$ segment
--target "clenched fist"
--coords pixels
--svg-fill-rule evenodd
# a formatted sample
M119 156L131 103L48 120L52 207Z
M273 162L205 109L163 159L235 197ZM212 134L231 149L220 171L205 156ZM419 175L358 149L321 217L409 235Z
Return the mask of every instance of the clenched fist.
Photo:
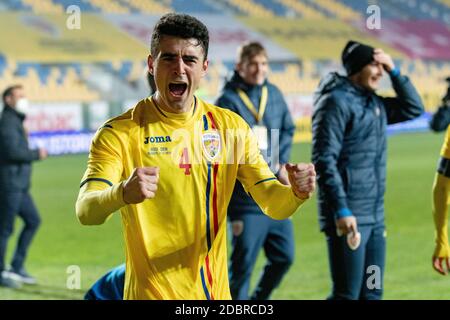
M135 204L143 202L144 200L154 198L157 189L157 185L159 180L159 167L142 167L140 168L135 168L130 177L126 181L123 186L123 198L126 204Z
M316 181L316 173L313 164L299 163L301 164L286 164L286 169L288 173L289 181L291 185L293 191L296 196L301 199L306 199L310 198L315 189Z

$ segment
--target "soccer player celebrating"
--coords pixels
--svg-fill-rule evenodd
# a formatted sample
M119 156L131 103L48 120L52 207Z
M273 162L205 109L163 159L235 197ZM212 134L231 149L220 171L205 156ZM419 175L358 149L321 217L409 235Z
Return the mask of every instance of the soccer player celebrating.
M84 175L76 205L77 216L82 224L89 225L101 224L114 212L120 209L123 222L126 247L126 269L124 299L230 299L227 269L226 228L226 211L237 178L266 214L277 219L289 218L310 196L315 187L315 172L312 164L286 165L291 186L279 183L259 152L256 138L244 120L234 113L207 103L193 96L201 78L206 75L209 37L207 28L195 18L184 14L166 14L157 22L152 35L151 53L148 59L149 70L154 76L157 89L155 94L141 101L131 110L107 122L97 133L92 143L87 169Z

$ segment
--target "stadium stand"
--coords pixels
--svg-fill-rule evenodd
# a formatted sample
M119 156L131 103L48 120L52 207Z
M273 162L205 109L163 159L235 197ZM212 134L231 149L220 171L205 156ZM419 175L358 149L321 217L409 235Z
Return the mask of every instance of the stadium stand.
M448 6L446 7L450 8L450 0L438 0L438 2L443 3L441 4Z
M317 4L316 1L310 0L301 0L304 4L312 8L317 11L323 13L321 14L328 18L335 18L335 17L326 7L322 7Z
M361 18L361 14L353 9L333 0L316 0L315 3L319 6L325 10L329 11L331 14L339 19L344 20L360 19Z
M339 2L351 8L355 11L364 14L368 6L374 4L380 6L382 17L393 19L425 19L434 20L438 19L442 22L450 26L450 6L447 4L448 0L430 0L426 1L408 0L382 0L384 1L377 0L373 1L365 0L339 0Z
M221 3L226 5L229 7L234 7L233 11L239 14L242 14L250 16L258 17L262 17L269 18L275 16L275 15L272 11L257 3L252 0L220 0Z
M294 12L300 17L306 18L309 19L320 19L325 17L321 12L317 11L313 8L304 4L303 2L294 0L278 0L282 3L287 7L291 9Z
M30 100L34 101L45 102L70 101L80 101L84 102L97 101L100 97L99 93L89 89L82 80L81 75L88 77L88 69L75 64L71 65L63 65L59 66L45 65L32 62L19 62L9 59L6 64L6 59L0 57L0 88L4 88L13 83L20 83L24 85Z
M191 1L186 6L186 0L5 0L1 2L0 10L42 13L65 14L65 8L70 5L78 5L82 11L98 14L144 14L159 15L172 11L194 14L221 14L226 13L247 18L257 18L263 20L248 24L249 28L262 32L268 37L297 55L298 61L272 61L270 79L287 94L312 95L323 73L339 67L337 59L343 39L356 36L347 21L364 19L369 4L380 4L383 17L398 19L438 19L445 23L450 9L450 0L432 0L424 2L415 0L386 0L382 2L378 0L240 0L201 0ZM7 55L0 53L0 88L12 82L23 82L29 89L31 98L46 101L92 101L98 99L108 99L108 93L102 87L93 85L94 81L87 76L92 70L99 70L118 83L132 93L137 82L142 81L146 66L145 59L138 60L134 57L120 59L112 55L108 61L74 61L65 63L46 61L16 61L14 56ZM402 69L409 74L423 95L427 107L435 106L444 90L445 83L441 80L450 74L450 61L433 61L409 60L398 54L396 58ZM234 68L234 54L226 61L211 61L208 74L201 84L201 93L208 97L215 97L220 90L224 79ZM276 35L264 29L264 19L271 19L271 25L278 30ZM326 25L316 21L327 21ZM322 43L328 43L326 49ZM313 34L312 38L307 34Z
M124 14L130 13L130 8L116 1L108 0L91 0L92 5L93 5L99 8L102 12L103 13Z
M220 0L216 1L210 0L202 0L190 1L187 6L185 0L77 0L4 0L2 4L10 10L29 11L37 13L61 13L70 5L78 5L82 12L126 14L132 13L147 14L161 14L172 11L201 14L222 14L224 10L236 15L242 15L258 17L269 17L273 16L288 17L299 17L315 19L324 17L344 20L360 18L370 3L377 3L377 1L342 0L338 1L330 0L241 0ZM411 8L406 0L390 0L383 2L382 8L389 8L382 13L387 17L418 18L434 17L434 11L448 9L447 0L437 0L431 1L431 5L414 5L418 7ZM427 11L419 14L421 9Z
M276 15L279 16L286 16L289 14L289 10L286 6L281 3L274 0L252 0L256 3L266 8Z
M6 9L10 11L31 11L32 9L29 5L25 5L21 0L5 0L7 1L3 1L2 4L4 7Z
M214 1L199 0L197 1L190 1L188 6L186 4L186 0L170 0L172 1L167 0L168 4L170 4L172 10L178 12L182 12L194 14L194 13L199 14L223 14L223 12L214 5Z
M53 14L63 13L63 6L60 4L56 4L50 0L22 0L22 2L25 6L29 6L34 13L38 14L42 13Z
M128 3L128 4L132 9L132 11L136 11L140 13L149 14L163 14L172 11L170 7L166 5L159 2L157 2L153 0L130 0L126 2Z
M62 5L65 9L72 5L75 5L79 7L81 12L97 12L95 13L101 12L100 8L93 6L90 1L82 0L51 0L54 2L53 3Z

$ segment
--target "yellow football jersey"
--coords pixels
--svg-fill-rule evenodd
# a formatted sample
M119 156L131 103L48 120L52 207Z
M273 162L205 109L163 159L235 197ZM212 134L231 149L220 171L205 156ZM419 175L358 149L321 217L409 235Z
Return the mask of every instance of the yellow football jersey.
M447 129L445 139L441 149L441 156L447 159L450 159L450 126L448 126Z
M87 224L99 224L100 211L111 212L120 207L126 247L126 274L124 299L230 299L227 264L226 215L228 205L236 179L240 179L246 190L269 216L279 219L288 218L304 201L296 198L290 187L279 183L260 154L255 137L245 121L233 112L209 104L197 98L191 111L184 114L171 114L160 109L150 97L141 101L126 113L107 122L97 133L92 143L87 169L82 180L80 193L77 203L77 212L88 212ZM155 166L160 168L158 189L154 198L135 205L127 205L123 202L121 185L132 173L135 168ZM104 189L104 193L90 202L84 198L90 192Z

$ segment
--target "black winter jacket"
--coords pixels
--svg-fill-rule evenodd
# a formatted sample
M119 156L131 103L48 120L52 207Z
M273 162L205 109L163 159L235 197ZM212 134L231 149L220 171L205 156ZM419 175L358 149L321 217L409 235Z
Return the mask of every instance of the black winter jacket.
M335 227L335 219L338 212L345 208L350 210L357 220L358 225L384 222L384 200L386 173L386 125L416 118L423 113L423 107L420 97L407 77L400 75L390 77L397 97L393 98L385 98L355 85L346 77L331 72L321 82L314 98L314 106L312 124L313 139L312 144L312 161L315 166L317 174L319 220L321 230Z
M30 188L31 168L31 162L39 159L39 150L29 150L28 142L24 128L23 123L25 115L6 105L0 117L0 192L19 192L28 190Z

